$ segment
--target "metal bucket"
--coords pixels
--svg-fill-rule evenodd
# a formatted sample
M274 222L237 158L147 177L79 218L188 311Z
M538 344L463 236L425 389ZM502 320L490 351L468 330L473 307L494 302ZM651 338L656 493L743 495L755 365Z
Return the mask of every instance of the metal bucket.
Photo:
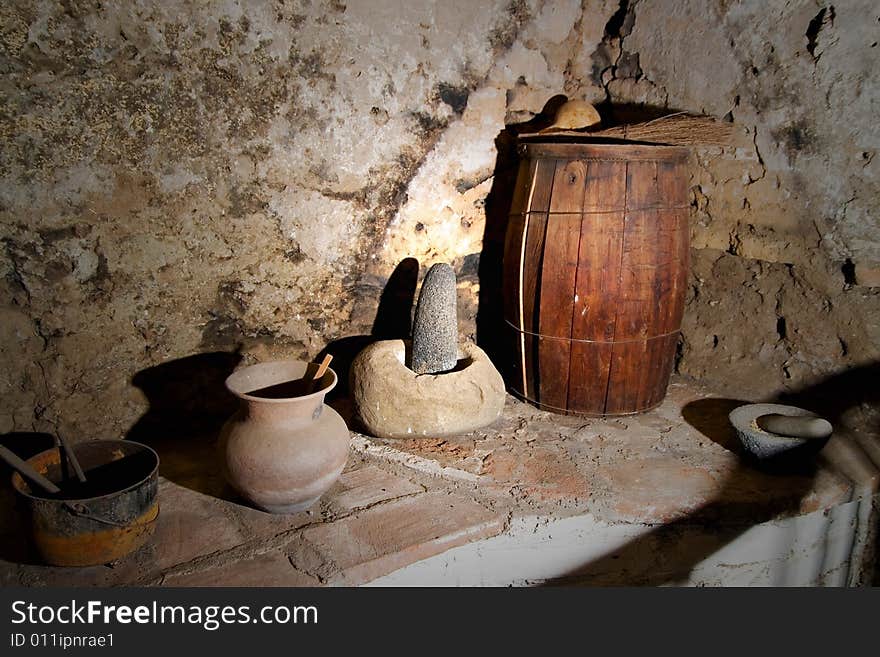
M34 547L45 562L52 565L69 566L99 565L121 558L142 546L153 533L159 509L157 497L159 457L153 449L137 442L122 440L99 440L74 445L73 450L87 477L87 484L81 484L65 474L58 449L50 449L34 456L27 461L32 467L62 488L62 493L51 495L32 487L17 472L13 476L12 483L22 502Z

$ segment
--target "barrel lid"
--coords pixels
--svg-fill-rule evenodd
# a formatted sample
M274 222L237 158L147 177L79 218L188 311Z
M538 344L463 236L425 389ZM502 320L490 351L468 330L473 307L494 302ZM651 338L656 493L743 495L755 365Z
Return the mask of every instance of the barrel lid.
M583 133L556 133L552 135L542 134L523 134L518 137L518 151L521 156L534 157L545 157L559 159L580 159L623 160L629 161L685 160L691 152L686 147L605 137L592 137Z

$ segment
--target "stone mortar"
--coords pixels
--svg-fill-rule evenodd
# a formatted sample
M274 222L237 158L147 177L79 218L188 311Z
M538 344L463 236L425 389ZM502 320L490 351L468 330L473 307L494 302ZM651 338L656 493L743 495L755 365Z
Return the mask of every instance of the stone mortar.
M829 438L799 438L780 435L768 432L759 427L756 421L758 417L768 414L776 414L799 417L819 417L810 411L793 406L773 404L749 404L735 409L730 413L729 418L741 443L748 452L759 460L773 459L784 456L804 455L808 452L813 453L818 452Z
M485 353L473 343L464 343L460 349L460 369L448 373L419 375L405 366L406 345L402 339L376 342L363 350L353 362L351 370L351 389L359 417L367 429L374 435L381 438L438 437L467 433L492 423L500 416L505 400L505 386L502 378Z

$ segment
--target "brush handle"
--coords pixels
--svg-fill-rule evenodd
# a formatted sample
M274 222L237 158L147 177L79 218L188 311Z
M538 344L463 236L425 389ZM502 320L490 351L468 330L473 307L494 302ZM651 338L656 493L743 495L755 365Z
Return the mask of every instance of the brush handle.
M39 473L31 466L5 447L0 445L0 457L11 467L17 471L24 477L48 492L54 494L60 492L60 488L48 479Z
M825 438L831 435L833 431L833 427L827 420L817 417L790 416L778 414L766 414L756 418L756 422L760 428L768 432L784 436L812 439Z

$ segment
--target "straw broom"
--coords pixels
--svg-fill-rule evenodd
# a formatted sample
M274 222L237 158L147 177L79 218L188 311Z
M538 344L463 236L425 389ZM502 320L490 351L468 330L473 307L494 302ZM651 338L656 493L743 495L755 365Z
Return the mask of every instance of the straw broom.
M620 138L635 141L642 141L682 146L726 146L731 144L733 133L733 126L731 122L720 121L712 117L701 115L693 115L682 112L665 116L643 123L627 124L589 133L593 137L601 137Z
M598 130L579 130L545 129L539 133L523 134L519 137L528 137L541 135L598 138L613 138L680 146L730 146L732 141L734 128L733 123L718 120L710 116L689 114L684 111L641 123L626 124Z

